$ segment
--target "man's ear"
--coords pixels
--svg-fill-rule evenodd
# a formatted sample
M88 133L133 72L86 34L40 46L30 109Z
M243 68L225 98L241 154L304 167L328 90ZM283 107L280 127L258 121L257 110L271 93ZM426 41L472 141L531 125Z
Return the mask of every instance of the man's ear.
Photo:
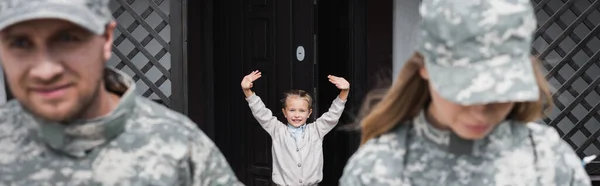
M282 108L282 113L283 113L285 118L287 118L286 111L285 113L285 108Z
M116 28L116 24L118 24L114 21L111 21L110 23L106 25L105 32L103 36L105 39L103 49L104 49L103 53L104 57L104 61L108 61L110 58L112 54L112 48L114 37L114 29Z
M539 60L537 58L536 56L535 56L530 56L530 60L534 63Z
M312 109L309 109L309 113L308 115L309 117L312 113Z
M426 80L429 80L429 77L427 69L424 67L420 67L419 69L419 73L422 78Z

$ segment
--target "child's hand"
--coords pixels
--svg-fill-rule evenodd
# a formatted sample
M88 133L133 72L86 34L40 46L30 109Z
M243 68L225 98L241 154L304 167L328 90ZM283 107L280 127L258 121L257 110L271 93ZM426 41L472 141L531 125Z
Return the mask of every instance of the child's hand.
M350 85L348 81L341 77L338 77L331 75L328 76L329 81L335 85L338 89L343 90L348 90Z
M261 72L260 72L257 70L254 71L244 77L241 83L241 86L243 90L251 89L253 86L253 81L261 77Z

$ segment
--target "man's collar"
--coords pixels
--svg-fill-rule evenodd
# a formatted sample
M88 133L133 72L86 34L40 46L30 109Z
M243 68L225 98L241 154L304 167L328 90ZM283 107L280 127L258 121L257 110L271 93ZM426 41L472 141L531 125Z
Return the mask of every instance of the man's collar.
M106 87L109 91L117 94L121 96L117 107L107 115L100 117L91 119L79 120L74 121L67 124L61 124L45 121L39 118L35 118L29 112L28 114L39 127L39 132L40 140L54 149L76 157L82 157L86 155L86 152L109 141L122 133L125 129L125 124L131 115L135 105L135 83L131 77L120 71L111 67L106 67L104 80Z

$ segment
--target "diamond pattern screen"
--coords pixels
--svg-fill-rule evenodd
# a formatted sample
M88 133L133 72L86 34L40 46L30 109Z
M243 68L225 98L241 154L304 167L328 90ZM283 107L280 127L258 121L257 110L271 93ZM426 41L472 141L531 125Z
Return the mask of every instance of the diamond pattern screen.
M167 106L171 105L170 97L171 93L170 68L171 68L170 53L169 0L111 0L110 5L113 16L118 23L115 33L113 48L113 55L108 64L119 69L132 76L136 83L138 93L145 97L152 99Z
M600 102L600 9L600 0L533 0L538 20L539 27L535 34L535 40L533 44L533 52L542 63L546 76L550 83L554 101L554 108L543 122L556 128L558 132L576 151L580 157L595 154L600 154Z

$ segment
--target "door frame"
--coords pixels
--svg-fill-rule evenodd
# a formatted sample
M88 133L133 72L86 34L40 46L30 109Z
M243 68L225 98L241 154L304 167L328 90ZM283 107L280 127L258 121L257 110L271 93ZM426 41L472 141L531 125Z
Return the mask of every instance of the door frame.
M352 82L353 86L351 90L351 96L349 98L349 107L354 108L359 108L363 103L366 93L367 95L368 88L367 84L368 80L367 71L368 67L367 60L367 4L367 0L348 0L351 1L350 6L349 21L351 24L349 37L350 43L350 56L348 56L348 61L350 69L349 73L351 77L350 81ZM360 132L354 132L349 135L349 143L346 144L350 150L349 154L353 154L358 147L360 142Z
M214 89L216 81L214 71L215 67L214 52L215 6L215 0L200 0L196 1L178 0L172 0L172 8L182 6L186 9L181 15L173 15L171 19L174 23L178 19L184 20L182 24L172 24L172 34L180 38L171 45L175 46L180 42L182 55L177 60L183 60L182 66L172 66L174 72L181 71L180 81L183 85L181 97L173 97L173 99L183 100L184 105L178 107L195 122L204 133L216 143L224 137L217 137L215 111L214 113L216 93ZM366 0L348 0L350 4L349 9L349 16L344 21L350 22L349 38L350 44L348 56L339 56L348 62L350 76L348 80L353 83L347 107L359 107L362 103L367 90L367 50L366 13ZM357 147L360 139L360 134L354 133L349 136L348 144L343 144L348 147L350 156ZM181 36L174 34L176 27L181 28ZM318 1L315 11L315 19L318 19L316 12L318 8ZM317 74L319 61L313 73ZM234 167L242 168L242 165L230 165ZM318 29L315 21L314 30ZM173 51L178 51L175 47ZM319 86L315 81L315 86ZM239 171L248 171L244 169ZM238 178L242 180L246 178Z
M213 6L214 0L200 0L196 1L189 1L186 6L187 10L186 14L190 19L186 19L187 33L195 33L188 36L186 40L182 43L188 49L193 52L187 54L187 59L184 66L183 72L186 96L184 96L185 102L187 108L185 113L199 126L206 135L214 141L215 139L215 131L214 104L215 93L213 88L215 82L213 68L214 70L213 51ZM191 19L195 21L190 23ZM188 79L193 81L187 81Z
M186 92L188 85L187 70L187 61L188 57L187 50L188 48L186 44L187 38L187 27L188 23L187 6L188 0L169 0L170 14L169 18L170 36L171 37L170 44L171 66L171 76L170 80L171 84L171 94L170 98L171 104L171 109L184 114L188 114L187 104L188 106L187 92Z

